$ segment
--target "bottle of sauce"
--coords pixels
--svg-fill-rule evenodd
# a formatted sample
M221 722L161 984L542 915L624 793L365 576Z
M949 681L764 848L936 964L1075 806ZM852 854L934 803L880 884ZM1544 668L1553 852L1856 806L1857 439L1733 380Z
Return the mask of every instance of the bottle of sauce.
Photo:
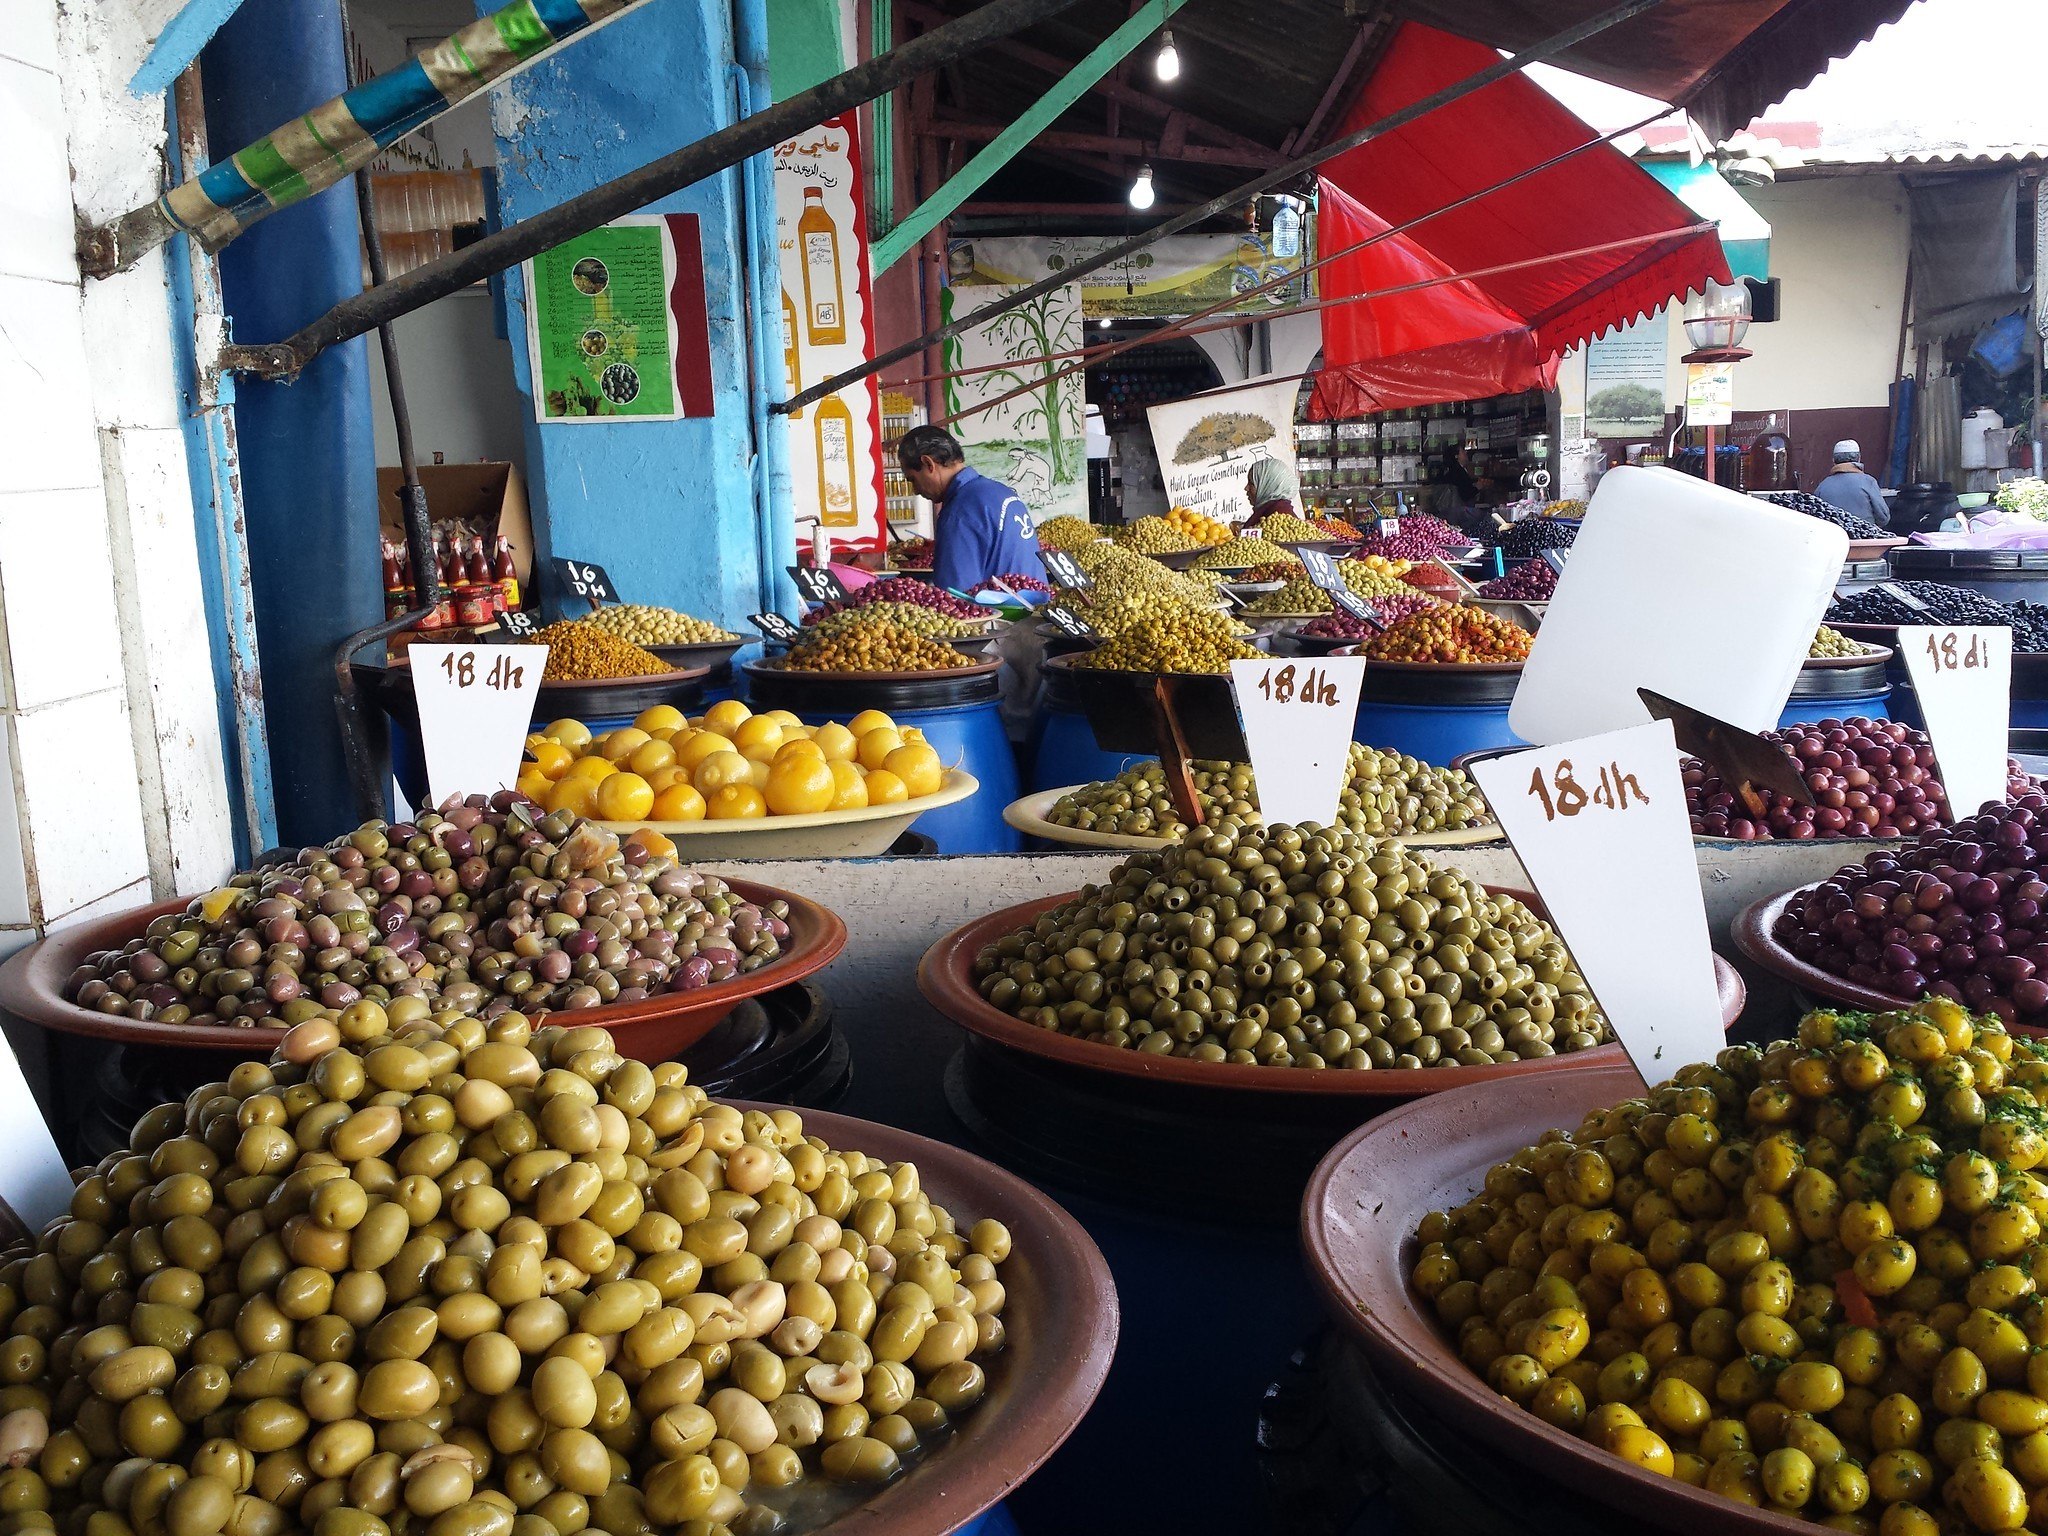
M421 632L437 631L448 627L453 615L443 610L447 595L444 589L441 594L442 602L427 610L416 627ZM438 542L430 541L427 550L427 558L438 569L439 563ZM411 598L411 604L416 607L420 596L415 589Z
M497 537L495 553L495 579L500 592L500 613L508 613L521 609L521 593L513 554L506 536L501 534Z
M477 628L489 622L490 612L486 586L478 580L482 573L481 553L473 542L466 548L459 532L453 539L453 563L457 625L464 628Z
M438 611L440 615L439 628L454 628L460 623L457 590L463 580L459 551L456 547L454 533L444 532L440 546L439 561L440 566L439 579L441 590Z
M407 613L411 607L410 587L400 563L398 548L391 540L382 540L382 575L385 600L386 620L395 620Z

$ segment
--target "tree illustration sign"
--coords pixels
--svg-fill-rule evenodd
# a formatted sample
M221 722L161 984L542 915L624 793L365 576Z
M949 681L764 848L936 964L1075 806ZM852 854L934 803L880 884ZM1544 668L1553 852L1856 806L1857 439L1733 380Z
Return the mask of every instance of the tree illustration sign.
M1147 414L1169 502L1225 522L1241 522L1253 511L1244 489L1252 462L1276 457L1292 468L1296 458L1292 418L1299 381L1291 378L1249 385L1148 408Z
M950 425L971 466L1018 492L1039 522L1056 515L1087 516L1082 374L1062 373L1057 355L1081 346L1080 288L1069 284L969 328L946 343L949 415L973 410ZM966 318L1016 290L1006 285L970 285L945 289L944 314L948 321Z

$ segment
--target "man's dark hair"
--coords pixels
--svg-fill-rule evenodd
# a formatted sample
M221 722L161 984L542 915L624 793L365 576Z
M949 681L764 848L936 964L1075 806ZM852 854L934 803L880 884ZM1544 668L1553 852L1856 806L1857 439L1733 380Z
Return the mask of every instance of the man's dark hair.
M907 470L913 468L926 458L942 466L963 461L964 456L960 444L950 433L937 426L925 425L912 428L897 443L898 462Z

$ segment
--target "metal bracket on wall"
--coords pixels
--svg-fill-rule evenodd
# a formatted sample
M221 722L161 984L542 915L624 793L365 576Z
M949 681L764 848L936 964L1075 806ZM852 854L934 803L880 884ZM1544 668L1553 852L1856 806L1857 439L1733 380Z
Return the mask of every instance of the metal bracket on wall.
M214 360L219 371L254 375L268 380L284 380L296 375L305 364L295 348L282 343L246 345L229 343L219 348Z

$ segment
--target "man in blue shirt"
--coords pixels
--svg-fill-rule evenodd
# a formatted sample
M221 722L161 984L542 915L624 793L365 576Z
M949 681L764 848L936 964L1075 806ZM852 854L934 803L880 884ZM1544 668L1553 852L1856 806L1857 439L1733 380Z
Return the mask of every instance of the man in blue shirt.
M1864 471L1859 444L1853 440L1841 440L1834 447L1832 472L1821 480L1813 493L1836 509L1862 518L1882 528L1889 526L1889 509L1878 482Z
M934 577L939 585L965 592L993 576L1023 575L1044 578L1035 534L1035 521L1025 501L1015 491L967 466L959 442L941 428L921 425L908 431L897 444L899 464L916 492L936 504Z

